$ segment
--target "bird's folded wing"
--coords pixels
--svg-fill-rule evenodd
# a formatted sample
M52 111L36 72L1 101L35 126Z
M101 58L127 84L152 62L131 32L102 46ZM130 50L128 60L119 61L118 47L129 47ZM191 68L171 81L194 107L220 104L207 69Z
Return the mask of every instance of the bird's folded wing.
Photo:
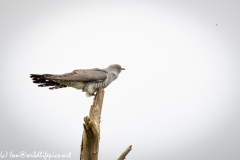
M96 69L81 69L77 70L72 71L74 72L59 75L47 74L46 74L43 76L47 79L54 80L61 80L78 81L83 81L81 82L88 81L102 81L106 79L107 78L107 74L104 70Z

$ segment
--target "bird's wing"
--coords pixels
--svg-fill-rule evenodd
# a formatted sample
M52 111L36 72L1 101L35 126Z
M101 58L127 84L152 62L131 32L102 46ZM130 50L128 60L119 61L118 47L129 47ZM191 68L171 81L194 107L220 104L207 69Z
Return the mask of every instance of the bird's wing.
M48 74L44 74L44 76L46 79L55 80L62 80L79 81L85 82L88 81L102 81L106 79L107 78L107 74L106 71L100 69L94 68L96 69L82 69L74 70L73 72L59 75Z

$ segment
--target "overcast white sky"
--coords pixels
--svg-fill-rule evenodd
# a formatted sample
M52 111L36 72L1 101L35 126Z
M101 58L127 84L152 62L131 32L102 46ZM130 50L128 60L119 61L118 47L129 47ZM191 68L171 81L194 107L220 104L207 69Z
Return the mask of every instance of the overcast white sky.
M101 125L101 135L99 155L99 160L117 159L128 145L133 145L133 149L127 156L127 160L240 160L240 108L240 74L240 44L240 2L232 0L200 0L130 1L88 1L70 0L66 1L28 0L0 0L0 66L1 70L0 133L0 153L8 151L18 154L22 151L29 153L41 151L51 153L64 154L71 153L71 160L79 159L81 138L83 129L83 117L87 116L92 102L92 98L87 98L84 93L72 88L67 88L51 91L46 88L39 88L30 81L29 74L34 73L64 73L83 68L106 68L111 64L120 63L126 70L121 73L118 79L106 88L103 106Z

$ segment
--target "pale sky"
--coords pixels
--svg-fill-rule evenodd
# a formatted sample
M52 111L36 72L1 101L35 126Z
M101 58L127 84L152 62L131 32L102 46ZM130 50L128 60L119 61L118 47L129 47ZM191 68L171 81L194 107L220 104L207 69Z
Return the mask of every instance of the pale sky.
M240 160L240 154L240 84L240 44L240 10L240 2L231 0L220 1L212 0L151 1L147 0L137 1L88 1L70 0L66 1L28 0L0 0L0 66L1 70L0 133L0 154L11 151L15 154L25 151L29 154L35 151L40 151L58 154L64 154L71 153L71 160L79 159L84 117L88 115L93 98L87 98L84 93L73 88L66 88L52 91L47 88L40 88L31 82L29 74L33 73L38 74L49 73L58 74L70 72L76 69L105 68L112 64L121 64L126 70L121 73L118 79L106 88L102 112L99 160L106 160L117 159L120 155L130 144L133 148L126 160ZM35 160L43 160L43 158L31 158Z

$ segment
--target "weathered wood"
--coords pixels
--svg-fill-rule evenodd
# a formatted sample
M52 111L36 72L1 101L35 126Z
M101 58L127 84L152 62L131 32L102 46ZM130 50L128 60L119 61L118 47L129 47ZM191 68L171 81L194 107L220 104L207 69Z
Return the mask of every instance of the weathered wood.
M99 143L100 139L100 127L101 113L104 95L104 91L103 88L99 88L94 99L93 105L91 107L90 111L89 116L84 117L84 121L85 123L83 125L84 129L82 137L81 151L80 160L98 160Z
M121 155L118 159L119 160L124 160L126 156L132 149L132 145L130 145Z

